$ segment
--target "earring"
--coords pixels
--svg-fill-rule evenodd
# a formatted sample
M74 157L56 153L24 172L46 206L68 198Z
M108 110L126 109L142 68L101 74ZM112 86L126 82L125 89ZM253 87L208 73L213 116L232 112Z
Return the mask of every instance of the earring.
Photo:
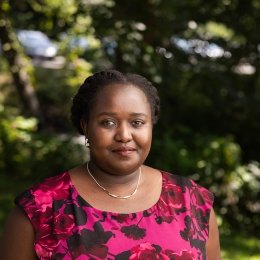
M88 139L85 135L85 147L88 148L89 148L90 145L89 144Z

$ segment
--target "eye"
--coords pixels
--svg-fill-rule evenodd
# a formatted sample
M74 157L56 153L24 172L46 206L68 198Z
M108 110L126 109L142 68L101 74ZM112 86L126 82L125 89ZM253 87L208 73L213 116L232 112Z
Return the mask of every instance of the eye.
M116 122L113 120L109 119L105 119L100 122L100 123L103 127L107 128L111 128L115 126L116 126Z
M142 127L145 123L144 121L140 120L134 120L132 123L132 125L136 128Z

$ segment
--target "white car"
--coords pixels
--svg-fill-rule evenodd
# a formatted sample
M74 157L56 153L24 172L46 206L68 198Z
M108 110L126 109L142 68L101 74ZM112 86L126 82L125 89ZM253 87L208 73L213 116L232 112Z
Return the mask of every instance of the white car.
M19 41L23 47L27 55L33 58L35 57L42 58L50 59L55 57L57 55L58 49L56 45L48 38L48 36L43 33L39 31L27 30L18 30L17 32L17 36Z

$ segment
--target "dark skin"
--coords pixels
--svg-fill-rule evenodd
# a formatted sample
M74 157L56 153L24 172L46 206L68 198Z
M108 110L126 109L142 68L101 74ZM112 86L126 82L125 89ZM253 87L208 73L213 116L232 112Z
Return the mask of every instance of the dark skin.
M140 182L136 194L125 200L115 199L109 196L95 183L86 170L86 165L79 166L69 171L72 181L79 193L89 204L98 209L105 211L123 213L138 212L149 208L157 202L160 196L162 185L162 177L159 171L143 164L150 150L152 138L152 118L150 105L144 93L136 87L131 85L113 85L105 88L103 92L98 94L97 99L87 122L82 121L82 127L89 141L90 145L91 160L89 166L91 172L98 182L113 194L125 196L129 194L135 189L139 175L140 167L142 172ZM3 260L25 260L36 259L34 251L34 231L30 222L21 209L15 208L8 217L3 237ZM210 216L209 227L209 238L206 245L207 255L209 260L217 260L221 259L220 254L219 237L215 214L212 209Z

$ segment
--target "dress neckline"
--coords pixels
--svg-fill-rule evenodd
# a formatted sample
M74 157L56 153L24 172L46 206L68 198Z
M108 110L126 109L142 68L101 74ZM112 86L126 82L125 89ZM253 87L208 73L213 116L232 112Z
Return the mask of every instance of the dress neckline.
M85 206L89 207L94 211L98 213L104 213L114 215L131 215L136 214L134 215L142 214L145 212L152 212L158 209L160 201L161 201L163 191L164 191L165 184L167 177L166 178L166 173L160 170L158 171L161 173L162 179L162 185L160 195L157 201L150 207L149 208L134 212L126 213L115 212L103 210L97 208L91 205L87 200L82 197L73 183L72 179L69 173L70 172L66 172L67 176L69 180L69 185L73 192L77 196L74 196L80 198L81 202L81 204L85 204Z

